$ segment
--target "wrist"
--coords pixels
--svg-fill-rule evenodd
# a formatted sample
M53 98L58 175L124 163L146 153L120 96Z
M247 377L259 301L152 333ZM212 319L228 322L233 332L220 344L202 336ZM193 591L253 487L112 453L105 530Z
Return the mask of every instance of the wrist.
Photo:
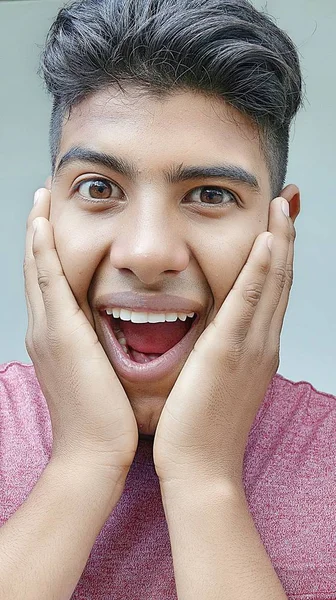
M84 456L72 457L52 457L47 466L47 470L52 472L53 476L57 478L63 483L64 479L70 482L72 488L84 486L89 490L93 490L100 496L105 496L106 500L110 502L112 510L119 500L123 492L128 472L128 470L116 469L111 469L93 462Z
M167 471L167 469L161 469L161 473L158 476L161 489L182 489L191 490L200 488L203 490L209 487L214 487L220 490L238 490L244 493L243 476L243 460L235 459L237 460L225 461L226 460L218 461L213 465L205 463L204 466L202 463L190 465L181 465L176 469ZM168 472L166 479L162 474Z
M234 479L205 479L199 478L191 478L187 480L172 480L165 482L160 481L160 488L164 506L174 503L175 504L180 502L184 504L210 504L217 501L238 501L245 498L245 492L242 480Z

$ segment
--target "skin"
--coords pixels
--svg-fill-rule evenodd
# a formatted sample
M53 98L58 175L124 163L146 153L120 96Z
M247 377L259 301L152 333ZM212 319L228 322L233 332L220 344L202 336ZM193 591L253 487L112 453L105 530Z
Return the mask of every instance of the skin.
M198 301L203 307L204 329L213 321L247 259L257 236L268 229L271 194L269 174L254 123L222 101L189 92L180 92L159 100L138 94L136 89L129 89L125 95L110 89L98 92L72 110L70 118L65 120L56 165L71 147L80 146L116 155L136 164L137 176L134 182L104 166L80 162L67 166L58 177L45 183L51 190L51 205L50 220L53 225L57 251L67 279L78 303L94 327L101 342L100 317L94 302L103 294L122 291L133 291L175 294ZM150 385L141 386L120 378L135 415L141 438L153 437L164 404L188 356L174 372ZM193 166L219 165L227 162L239 166L254 174L259 184L260 191L253 190L244 184L222 179L192 179L175 184L165 182L163 172L174 165ZM81 182L102 177L122 188L113 187L114 200L96 200L97 205L86 203L84 197L73 189ZM296 185L290 184L279 193L290 202L290 215L293 223L300 211L300 191ZM201 196L199 190L201 186L222 188L236 195L239 205L235 203L231 194L223 192L222 207L210 205L209 195ZM80 190L87 195L88 186Z

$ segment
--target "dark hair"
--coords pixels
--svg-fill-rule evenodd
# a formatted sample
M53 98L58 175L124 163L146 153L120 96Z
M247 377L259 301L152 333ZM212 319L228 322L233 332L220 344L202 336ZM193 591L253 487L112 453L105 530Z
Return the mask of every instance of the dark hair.
M123 84L132 84L154 97L172 93L176 90L192 90L219 97L252 119L258 125L259 137L269 171L273 198L279 194L284 184L287 170L290 125L302 102L302 80L298 55L294 44L287 34L278 27L267 14L257 10L246 0L76 0L61 9L49 32L42 55L40 71L54 100L51 120L50 143L53 172L58 152L63 122L70 109L92 94L111 85L116 85L125 92Z

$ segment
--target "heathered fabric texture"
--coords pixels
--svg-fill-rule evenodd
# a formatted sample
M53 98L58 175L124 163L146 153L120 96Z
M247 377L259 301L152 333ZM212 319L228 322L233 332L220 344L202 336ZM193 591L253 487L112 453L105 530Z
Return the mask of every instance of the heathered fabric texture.
M319 391L306 382L293 382L276 373L271 383L251 429L244 459L244 482L247 499L253 518L267 552L290 600L336 600L336 397ZM168 528L165 519L158 480L153 463L151 442L141 441L128 476L123 495L100 532L72 598L78 600L177 600ZM0 526L15 513L29 495L50 459L52 446L52 432L48 407L39 385L33 366L15 361L0 366Z

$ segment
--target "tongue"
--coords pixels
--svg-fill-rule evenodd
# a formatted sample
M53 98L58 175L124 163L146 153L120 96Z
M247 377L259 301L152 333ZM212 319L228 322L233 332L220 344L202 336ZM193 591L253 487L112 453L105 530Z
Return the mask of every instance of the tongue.
M178 343L187 333L191 326L191 319L188 319L184 322L178 319L176 322L150 323L133 323L130 321L121 321L120 324L126 340L127 345L131 348L139 352L149 354L157 353L162 354L166 352Z

